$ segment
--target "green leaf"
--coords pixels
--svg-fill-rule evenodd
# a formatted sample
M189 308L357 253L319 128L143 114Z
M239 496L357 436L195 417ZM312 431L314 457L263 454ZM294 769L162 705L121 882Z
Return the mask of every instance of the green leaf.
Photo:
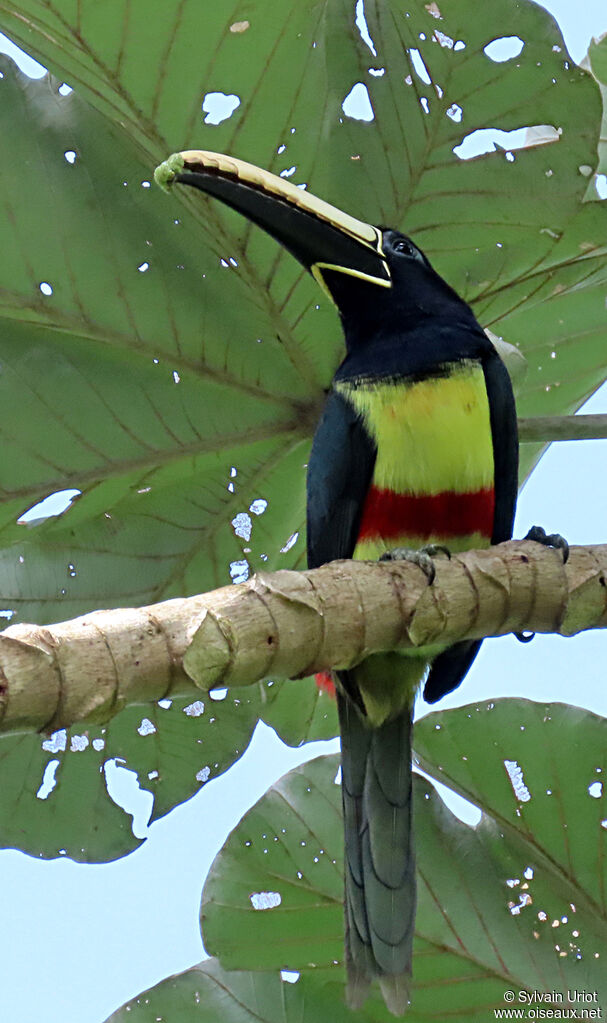
M338 730L335 701L320 693L312 679L295 682L277 682L231 689L219 699L208 696L164 700L147 706L129 706L104 725L85 722L50 735L3 736L0 745L0 848L15 847L45 860L65 854L76 861L94 863L111 861L137 848L143 841L133 833L131 815L113 800L104 769L109 762L133 773L139 788L151 795L149 825L198 792L201 787L227 770L246 751L259 717L276 730L284 741L295 747L305 741L333 738Z
M547 861L563 882L575 887L574 903L607 922L607 790L604 783L607 772L607 720L587 711L558 703L546 705L520 699L504 699L426 715L415 727L415 749L421 767L439 781L453 789L495 820L504 833L516 833L516 840L525 843L527 862L541 870Z
M602 84L607 86L607 34L605 34L599 39L593 40L589 48L588 55L592 71L597 80Z
M320 757L291 771L280 779L241 820L212 865L204 887L201 916L205 947L229 969L298 969L330 965L343 956L342 862L343 846L340 787L335 782L340 760L338 756Z
M302 543L287 556L278 553L301 524L307 443L298 423L303 412L282 389L291 373L270 330L251 331L248 292L209 313L203 287L215 291L219 277L231 277L238 292L243 284L211 254L183 268L184 246L199 249L197 225L175 225L172 212L157 193L139 187L147 169L113 140L103 120L73 94L65 97L8 69L2 87L10 95L1 110L12 123L37 129L20 131L9 192L16 196L23 166L30 168L32 203L3 207L14 257L5 264L4 320L0 320L1 396L11 442L3 445L0 466L5 484L0 516L1 562L4 604L22 618L43 621L62 619L94 607L138 604L216 587L230 581L229 564L243 559L243 542L230 522L257 498L273 499L253 538L252 566L294 562ZM84 493L65 515L28 528L15 520L48 493L72 487ZM286 475L295 498L285 506L277 500ZM49 123L44 140L36 138L42 108ZM79 152L73 167L62 156L68 144ZM206 331L217 336L212 352L204 353ZM40 244L40 223L49 224L49 244ZM43 296L37 282L50 282L54 294ZM290 394L299 395L297 377L292 373ZM226 346L224 337L240 338L239 345ZM138 193L128 198L123 181ZM232 481L232 465L240 474Z
M338 734L339 728L336 701L318 688L313 678L294 681L268 681L263 684L263 708L261 714L264 721L275 729L282 741L291 746L298 746L305 742L332 738Z
M603 117L598 148L599 162L597 169L598 174L607 174L607 34L604 34L600 39L592 41L589 48L587 58L591 71L599 83L603 104Z
M202 1023L219 1019L232 1023L309 1023L330 1019L338 1023L389 1023L394 1018L374 992L364 1007L354 1012L345 1007L343 971L338 968L310 971L300 975L296 982L282 980L278 973L225 971L215 959L209 959L182 974L168 978L127 1003L110 1017L105 1023L124 1023L129 1020L139 1023L152 1023L156 1020L189 1021L194 1017ZM484 1023L492 1005L505 1005L503 982L484 980L473 965L460 961L456 984L446 988L451 979L452 955L442 950L439 954L425 953L421 971L425 977L430 967L428 999L423 1009L414 1004L406 1014L410 1023L428 1023L432 1020L449 1018L462 1023ZM466 1002L466 992L474 992L477 1005ZM419 987L427 986L424 978Z
M343 1002L343 992L337 987L326 985L325 976L303 976L293 983L283 980L278 973L250 973L224 970L216 960L209 959L181 974L169 978L130 1001L109 1017L106 1023L149 1023L160 1019L180 1023L195 1019L199 1023L216 1023L220 1019L225 1023L313 1023L330 1018L334 1023L383 1022L391 1018L383 1012L379 1014L355 1013L347 1009Z
M270 138L279 132L289 135L291 126L311 140L317 139L319 122L323 117L326 86L324 34L325 8L307 0L295 5L260 0L253 12L248 4L238 3L227 13L223 6L202 5L193 0L165 0L161 17L151 17L149 7L139 1L107 0L102 13L93 9L49 9L44 0L17 2L0 15L3 30L28 52L33 53L114 124L125 130L143 152L164 152L187 147L201 135L213 140L214 148L256 150L258 160L272 155L257 127L263 122ZM217 125L202 111L204 96L216 92L237 96L241 103L230 118ZM316 88L302 90L299 83L313 79ZM348 41L354 37L353 18L349 18ZM319 44L311 49L312 39Z
M150 824L198 792L202 786L228 769L247 748L260 713L261 697L255 686L232 690L221 702L210 698L171 700L152 705L128 707L104 726L85 723L49 736L29 735L4 737L0 745L0 769L3 781L0 790L0 847L15 847L43 859L65 855L79 862L106 862L127 854L142 843L133 833L131 815L114 802L106 781L105 764L115 761L120 768L134 772L140 788L152 794Z
M153 792L154 802L150 823L162 817L176 805L196 794L201 787L227 770L247 749L260 714L262 699L257 687L232 688L219 700L201 693L199 698L179 699L144 707L134 706L126 709L107 725L107 756L116 757L126 768L136 772L142 788Z
M68 733L62 732L46 738L37 735L5 736L0 744L0 848L16 848L42 859L49 859L65 855L80 862L104 862L113 860L138 847L142 842L132 834L130 817L109 798L104 782L103 765L107 758L101 729L75 729Z
M456 819L425 779L415 778L415 818L418 872L418 904L414 964L414 1007L422 1019L429 1012L456 1008L462 1019L474 1019L479 1012L503 1005L504 990L564 991L575 988L599 992L599 1004L607 1004L607 990L600 954L607 941L605 905L593 899L594 889L585 873L589 855L582 850L584 837L602 864L605 853L605 832L595 800L576 783L575 759L578 751L560 747L563 766L555 802L561 812L559 842L579 829L579 841L572 847L568 872L551 853L555 829L530 834L527 828L508 826L494 799L484 798L480 783L485 779L489 797L503 780L504 768L497 761L491 728L482 729L479 716L466 709L442 714L440 730L431 719L426 731L433 736L459 730L461 720L473 719L478 780L477 800L485 812L479 827L471 828ZM314 760L281 779L239 823L216 858L204 887L201 918L205 946L228 968L307 970L315 966L326 967L343 960L341 797L335 781L337 757ZM595 760L606 744L597 747L592 714L584 720L574 716L576 745L593 750ZM507 711L533 733L533 712L521 718L519 701L501 701ZM501 798L513 802L507 779ZM528 750L524 775L533 774ZM440 780L451 779L441 760ZM469 749L460 737L452 749ZM544 757L535 734L535 749Z

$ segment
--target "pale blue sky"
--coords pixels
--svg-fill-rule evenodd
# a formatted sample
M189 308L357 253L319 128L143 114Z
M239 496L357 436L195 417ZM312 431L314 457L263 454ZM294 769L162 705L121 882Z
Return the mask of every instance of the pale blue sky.
M13 851L1 852L2 904L0 911L0 986L4 1019L17 1023L43 1020L47 1023L99 1023L121 1003L171 973L181 971L202 958L197 914L201 887L213 857L238 819L282 773L309 757L336 747L335 742L292 751L280 746L271 730L260 726L248 751L229 772L206 786L198 795L152 827L149 840L134 854L108 866L86 867L64 860L43 863ZM572 702L607 716L606 656L607 639L597 631L569 640L541 636L525 647L511 637L487 642L462 688L442 703L444 708L502 695L523 696L537 700ZM604 542L607 517L607 441L553 444L520 497L516 531L520 536L535 522L565 534L572 543ZM582 59L591 36L607 31L606 0L553 0L545 5L559 20L573 58ZM607 412L607 387L590 401L585 411Z

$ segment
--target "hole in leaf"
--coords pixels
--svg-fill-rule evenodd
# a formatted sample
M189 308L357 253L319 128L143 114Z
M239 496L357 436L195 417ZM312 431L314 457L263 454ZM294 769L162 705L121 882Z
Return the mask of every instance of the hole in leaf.
M359 31L361 38L371 51L374 56L378 55L368 29L364 7L364 0L357 0L355 11L355 23Z
M439 30L435 30L433 34L433 39L439 43L441 47L449 49L453 49L455 44L454 39Z
M251 538L252 526L252 521L249 515L245 513L239 513L231 522L236 535L248 542Z
M520 54L525 46L524 41L517 36L508 36L494 39L485 46L483 51L487 57L493 61L501 63L512 59Z
M191 704L183 708L183 712L186 716L193 717L199 717L204 714L204 703L198 699Z
M0 51L8 55L17 65L22 72L28 77L34 79L39 79L43 77L47 74L47 69L20 49L9 39L4 35L0 33Z
M67 510L75 499L80 496L82 492L76 489L67 489L51 494L24 512L17 520L17 524L38 524L48 518L61 515Z
M235 585L246 581L249 577L249 566L247 560L238 560L230 563L229 570L232 581Z
M140 787L136 772L123 766L124 762L114 758L104 763L104 772L107 792L114 803L132 816L132 831L134 836L140 838L145 837L148 831L147 824L151 813L153 802L153 795Z
M295 531L289 538L286 542L280 549L280 553L285 553L289 551L294 545L297 541L299 536L299 531Z
M597 193L601 199L607 199L607 174L597 174L595 178L595 187Z
M463 115L463 110L458 104L454 103L446 110L446 115L452 120L457 123L461 122Z
M408 52L411 58L411 61L418 76L424 84L433 84L430 75L419 50L415 48L410 48Z
M154 724L147 718L143 718L140 724L137 729L137 731L140 736L147 736L153 734L155 734L157 730Z
M206 94L203 99L202 110L207 115L204 120L204 124L211 124L216 125L230 118L241 102L240 98L234 94L225 94L221 92L212 92Z
M458 158L465 160L500 150L505 150L509 152L555 142L561 138L558 130L552 126L538 125L505 131L495 128L478 129L465 136L460 144L454 147L453 151Z
M250 900L254 909L259 910L266 910L275 908L281 905L282 899L280 893L276 892L259 892L250 894Z
M264 513L268 505L267 501L263 499L255 499L249 507L249 511L254 514L258 516Z
M352 119L366 121L370 121L374 120L374 113L367 88L363 83L359 82L352 87L350 92L345 98L342 104L342 108L345 114Z
M42 749L48 752L54 753L63 752L66 750L67 740L67 733L65 729L61 729L51 734L50 738L42 742Z
M527 802L531 799L531 795L528 789L524 783L523 772L521 768L516 761L504 760L504 764L512 786L515 796L519 802Z
M58 759L50 760L46 766L40 787L36 794L37 799L46 800L57 784L56 777L56 773L60 763Z

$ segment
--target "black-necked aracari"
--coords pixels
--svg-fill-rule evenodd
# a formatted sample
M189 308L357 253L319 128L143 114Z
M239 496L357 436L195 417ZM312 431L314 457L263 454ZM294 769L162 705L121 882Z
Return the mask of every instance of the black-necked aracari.
M175 181L195 186L237 210L277 239L314 277L339 310L347 354L336 372L313 442L307 477L307 538L309 567L344 558L373 559L394 548L441 544L454 551L490 545L511 538L517 488L518 443L514 399L506 368L466 302L438 275L420 249L400 231L361 222L277 176L222 154L194 151L173 155L156 173L163 186ZM409 1001L416 896L412 817L411 742L413 707L417 691L425 681L424 697L432 703L461 683L481 643L465 641L448 648L426 647L371 656L352 669L335 673L342 746L342 784L345 837L346 960L349 1004L360 1005L372 979L378 977L388 1009L398 1015L405 1012Z

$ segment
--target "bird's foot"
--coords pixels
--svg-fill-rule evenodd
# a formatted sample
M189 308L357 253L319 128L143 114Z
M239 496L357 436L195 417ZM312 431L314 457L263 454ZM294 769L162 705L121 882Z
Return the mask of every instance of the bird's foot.
M399 547L383 553L378 560L383 561L392 561L405 560L417 565L422 569L428 581L428 585L431 585L435 577L435 567L433 558L442 553L450 560L451 554L449 550L446 546L436 544L429 544L418 549Z
M552 547L562 551L563 565L567 562L569 554L569 545L566 539L560 534L546 534L546 531L540 526L532 526L524 538L526 540L530 540L542 544L543 546Z
M535 525L529 530L524 539L533 541L545 546L560 550L562 553L563 565L567 562L569 554L569 545L566 539L560 534L547 534L543 527ZM514 634L519 641L523 643L529 643L534 637L536 633L521 633L515 632Z

